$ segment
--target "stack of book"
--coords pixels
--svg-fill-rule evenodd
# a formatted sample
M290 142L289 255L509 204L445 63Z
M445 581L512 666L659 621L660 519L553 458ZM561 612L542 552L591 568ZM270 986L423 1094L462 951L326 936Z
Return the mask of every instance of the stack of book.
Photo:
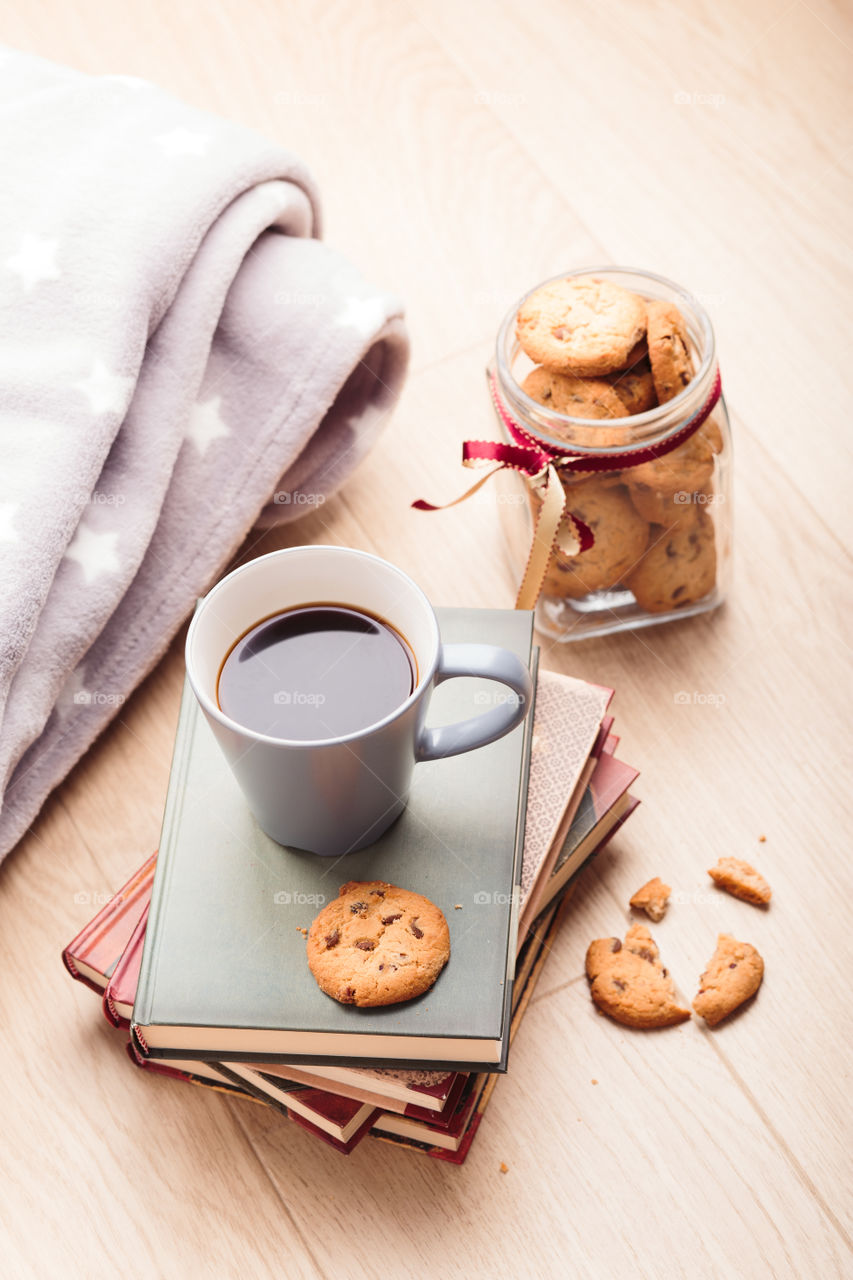
M261 833L188 689L184 692L159 849L66 948L62 956L68 972L100 994L107 1019L123 1030L127 1053L138 1068L263 1102L346 1154L368 1135L459 1164L470 1148L562 919L573 875L606 843L639 803L628 791L638 772L619 760L608 707L613 690L537 669L530 613L511 611L439 609L444 641L486 640L513 650L529 662L536 679L535 705L525 724L488 748L417 766L408 808L374 846L339 860L283 848ZM442 908L451 930L451 958L433 988L417 1000L377 1009L340 1005L322 993L308 970L304 949L306 928L343 881L384 879L424 894ZM463 718L500 696L488 681L462 679L442 684L433 697L430 722Z

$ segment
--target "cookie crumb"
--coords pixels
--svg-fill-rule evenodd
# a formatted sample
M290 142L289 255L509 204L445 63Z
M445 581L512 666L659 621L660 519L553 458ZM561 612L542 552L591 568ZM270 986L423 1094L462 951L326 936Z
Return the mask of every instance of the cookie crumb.
M454 910L459 910L463 909L463 907L461 903L456 903L458 904L454 904Z
M508 1165L502 1161L499 1166L499 1170L502 1175L508 1173L509 1169Z
M598 1084L598 1080L596 1078L592 1078L591 1080L591 1084L593 1085L597 1085Z
M767 838L766 835L762 834L763 835L759 835L758 839L760 843L765 843Z
M662 919L666 911L672 888L656 877L650 880L634 893L629 902L631 908L644 911L649 918L656 922Z

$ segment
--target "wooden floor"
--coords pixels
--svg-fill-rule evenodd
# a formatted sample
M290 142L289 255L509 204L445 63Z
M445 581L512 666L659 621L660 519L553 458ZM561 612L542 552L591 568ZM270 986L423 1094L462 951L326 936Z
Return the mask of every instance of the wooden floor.
M623 755L642 769L640 811L584 878L467 1164L459 1170L369 1141L346 1160L266 1109L132 1071L90 992L70 982L58 963L61 945L156 844L183 671L180 642L58 793L0 873L0 1075L4 1090L0 1169L0 1268L5 1277L327 1277L765 1277L853 1276L851 1062L850 565L851 68L853 12L832 0L636 0L424 0L419 4L248 0L1 3L0 37L88 71L145 75L195 103L256 126L291 146L314 168L325 197L327 239L406 300L413 342L412 376L390 431L341 496L294 528L250 543L246 553L320 539L376 550L412 573L437 603L510 606L515 582L502 554L496 506L487 501L429 516L409 510L413 497L451 498L460 488L459 441L493 433L482 374L500 318L518 294L559 269L609 261L645 267L676 279L704 299L715 324L736 439L736 580L731 602L715 616L543 652L544 665L615 686ZM673 884L678 899L654 933L688 997L721 929L757 944L767 963L766 981L754 1005L713 1032L694 1022L664 1033L631 1033L594 1014L581 968L588 940L625 929L627 896L654 873ZM775 889L766 914L711 890L705 868L722 853L755 858Z

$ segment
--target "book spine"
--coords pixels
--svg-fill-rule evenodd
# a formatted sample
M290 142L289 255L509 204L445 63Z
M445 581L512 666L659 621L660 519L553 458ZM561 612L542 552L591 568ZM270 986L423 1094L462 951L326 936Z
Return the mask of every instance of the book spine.
M121 956L103 994L102 1007L107 1020L116 1027L129 1026L129 1020L120 1013L116 1005L117 1001L127 1005L134 1003L150 908L146 906L124 951Z
M532 689L530 703L524 725L524 746L522 752L522 767L520 771L513 871L512 876L512 899L507 934L506 968L502 1030L502 1054L496 1070L506 1072L509 1041L507 1030L511 1015L514 976L519 939L519 928L523 858L533 732L540 651L538 647L531 647L530 662Z
M144 1054L148 1052L144 1037L135 1027L135 1023L145 1024L149 1018L156 976L156 941L160 916L164 908L172 866L171 856L174 846L174 835L184 797L186 778L191 758L194 734L188 731L187 726L194 696L187 680L184 685L161 833L160 850L155 873L148 919L150 927L146 931L146 942L143 953L132 1027Z

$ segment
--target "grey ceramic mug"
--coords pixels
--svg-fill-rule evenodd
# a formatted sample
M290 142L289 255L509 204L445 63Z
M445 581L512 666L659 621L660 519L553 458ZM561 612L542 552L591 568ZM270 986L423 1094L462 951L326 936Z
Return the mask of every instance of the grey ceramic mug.
M360 849L376 840L404 809L415 763L455 755L490 743L513 729L526 715L532 692L530 672L514 653L485 644L442 645L434 611L422 591L402 570L368 553L334 546L306 546L280 550L253 560L224 577L199 604L185 643L189 682L252 811L263 830L277 842L323 855L339 855ZM398 709L357 733L313 741L288 741L252 731L226 715L217 704L217 681L222 662L237 639L261 619L279 611L316 601L337 602L387 619L408 641L417 659L418 683ZM447 678L472 675L489 678L508 686L514 696L470 719L437 728L426 728L425 721L432 689Z

